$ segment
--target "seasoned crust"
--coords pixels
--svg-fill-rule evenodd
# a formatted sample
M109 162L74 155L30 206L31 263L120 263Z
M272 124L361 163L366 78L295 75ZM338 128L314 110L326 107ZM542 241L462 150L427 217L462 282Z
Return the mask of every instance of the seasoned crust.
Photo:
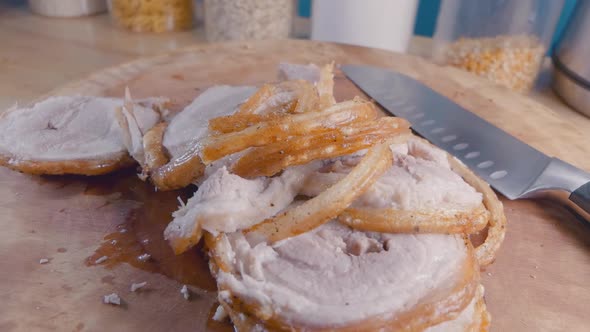
M359 230L386 233L439 233L468 234L475 233L482 230L487 224L489 219L489 213L482 203L481 205L469 211L439 210L428 211L424 210L418 211L411 211L392 209L362 209L348 208L339 216L338 220L348 226Z

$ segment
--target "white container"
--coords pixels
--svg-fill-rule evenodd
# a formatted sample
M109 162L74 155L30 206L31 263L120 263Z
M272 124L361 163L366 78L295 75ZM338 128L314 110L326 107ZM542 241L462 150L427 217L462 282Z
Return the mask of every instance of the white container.
M405 52L413 32L417 6L417 0L314 0L312 8L312 26L311 39L349 44L384 49L399 52Z
M104 12L107 10L106 0L28 0L29 6L32 12L40 15L54 17L75 17L86 16Z

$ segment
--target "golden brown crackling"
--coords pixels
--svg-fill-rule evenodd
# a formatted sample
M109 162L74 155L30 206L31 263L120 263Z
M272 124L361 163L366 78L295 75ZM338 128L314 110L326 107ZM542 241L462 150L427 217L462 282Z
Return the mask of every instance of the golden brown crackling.
M350 154L355 152L392 139L396 139L400 141L406 140L410 131L408 122L404 119L388 117L383 117L378 119L369 121L356 123L346 127L332 129L328 131L303 136L293 137L287 140L252 149L240 158L232 167L232 172L242 177L248 178L262 176L272 176L290 166L306 164L314 160L332 158Z
M204 163L209 164L227 155L241 151L251 147L258 147L274 143L292 137L330 131L334 126L343 126L376 118L378 113L374 106L371 102L355 100L340 103L319 112L309 112L297 114L288 114L277 120L265 122L248 127L240 131L228 133L216 136L211 136L203 140L200 154Z
M172 160L164 165L151 171L151 175L150 178L152 182L158 189L163 191L179 189L187 186L204 174L205 167L198 154L198 146L194 145L181 156Z
M490 213L482 203L479 207L466 211L450 211L442 210L424 211L412 210L361 208L347 208L338 218L339 221L352 228L364 231L368 231L384 233L433 233L456 234L470 234L478 232L485 228L488 222Z
M279 84L265 84L243 103L239 106L237 112L231 115L222 116L209 120L209 130L215 133L227 133L239 131L261 122L276 120L287 114L310 112L311 111L319 111L319 97L318 92L314 85L309 82L302 80L293 80L277 83ZM268 104L270 98L279 93L293 93L291 97L277 104L272 103Z

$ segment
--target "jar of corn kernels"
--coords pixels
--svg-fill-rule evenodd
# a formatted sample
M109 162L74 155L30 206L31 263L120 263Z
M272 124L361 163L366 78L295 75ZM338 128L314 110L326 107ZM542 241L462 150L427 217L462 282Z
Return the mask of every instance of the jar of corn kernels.
M560 15L564 0L442 0L434 38L433 58L436 62L457 67L486 78L498 84L519 92L529 91L534 84L554 32L557 21Z
M288 38L291 32L292 20L294 13L294 0L204 0L205 22L205 31L207 40L212 41L259 39L275 39Z
M189 30L193 24L193 0L108 0L108 6L113 22L117 25L136 32L163 32Z

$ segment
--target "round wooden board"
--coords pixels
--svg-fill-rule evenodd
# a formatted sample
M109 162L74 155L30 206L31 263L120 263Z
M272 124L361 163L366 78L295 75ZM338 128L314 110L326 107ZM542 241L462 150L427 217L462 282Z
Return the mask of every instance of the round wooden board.
M140 224L158 233L169 219L177 193L154 194L149 186L134 179L133 171L95 178L71 177L35 177L0 169L0 228L0 331L54 330L59 331L88 331L107 330L150 331L173 330L181 331L228 330L229 326L214 323L208 318L215 307L215 293L211 278L205 275L192 286L193 294L191 301L185 301L178 291L183 284L157 273L152 273L123 264L108 268L101 266L85 267L85 260L92 255L107 234L118 231L117 225L125 224L130 218L156 220L155 224ZM99 72L84 80L56 90L53 94L77 94L122 96L125 86L129 86L134 97L166 96L173 98L175 109L180 109L207 87L218 84L259 84L276 78L276 65L281 62L322 64L334 60L338 63L362 63L391 68L416 78L517 137L550 155L557 156L583 169L590 170L590 148L585 137L590 130L590 120L573 114L559 115L527 98L494 86L483 80L454 69L439 67L415 57L364 48L305 41L268 41L264 42L218 44L195 47L153 58L143 59ZM590 278L590 233L578 224L574 216L565 209L548 201L504 201L509 227L505 243L494 264L483 273L487 304L492 316L492 331L586 331L590 321L585 311L590 305L590 292L587 285ZM345 78L337 76L336 99L350 98L361 93ZM115 291L124 299L124 306L117 307L101 304L101 296ZM148 281L148 290L131 294L130 283ZM206 274L205 262L200 261L195 273ZM166 246L162 239L145 246ZM49 264L39 265L39 258L50 258ZM153 259L165 261L177 259L166 256Z

